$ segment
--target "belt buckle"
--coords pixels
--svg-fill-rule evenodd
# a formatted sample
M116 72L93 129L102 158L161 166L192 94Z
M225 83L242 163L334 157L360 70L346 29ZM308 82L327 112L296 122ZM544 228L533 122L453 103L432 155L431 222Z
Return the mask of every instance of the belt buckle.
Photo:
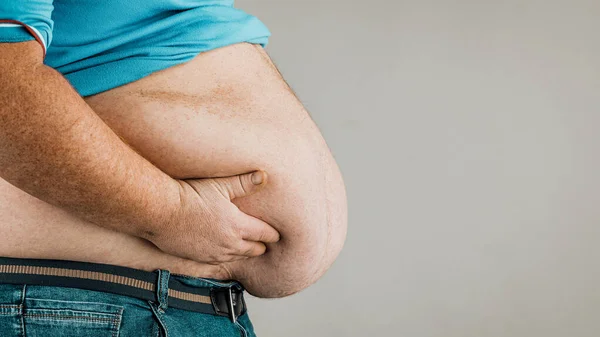
M235 305L235 300L234 300L232 288L228 288L228 301L230 316L230 318L234 324L237 322L237 317L236 317L234 305Z
M228 287L226 288L215 288L211 289L211 298L214 309L217 315L222 316L227 316L235 324L237 320L236 308L239 309L240 315L244 310L243 290L234 289L233 287Z

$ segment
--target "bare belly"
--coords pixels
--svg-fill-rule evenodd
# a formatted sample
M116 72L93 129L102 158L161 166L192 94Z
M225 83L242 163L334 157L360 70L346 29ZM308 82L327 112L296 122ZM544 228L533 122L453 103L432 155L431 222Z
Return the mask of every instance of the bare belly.
M158 72L133 83L87 98L87 102L110 127L139 153L169 175L180 179L225 176L263 169L269 173L269 185L257 194L235 202L240 209L269 223L281 232L282 241L269 247L267 254L257 258L220 266L204 265L165 254L145 240L95 226L41 201L0 179L0 256L61 259L116 264L150 271L161 268L189 276L239 279L255 295L269 297L279 296L296 291L315 281L335 259L344 240L346 227L346 196L339 170L318 130L302 106L291 93L260 47L241 44L202 54L190 62Z

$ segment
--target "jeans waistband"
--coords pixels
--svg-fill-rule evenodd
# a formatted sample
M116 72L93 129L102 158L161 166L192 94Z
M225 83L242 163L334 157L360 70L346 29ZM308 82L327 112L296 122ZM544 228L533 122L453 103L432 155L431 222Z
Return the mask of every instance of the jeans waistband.
M159 310L169 307L228 317L234 322L238 317L246 312L246 304L243 296L244 290L241 284L235 281L220 281L208 279L189 278L172 276L168 270L159 269L152 272L114 265L61 260L8 258L0 256L0 283L57 286L85 289L113 293L157 302Z

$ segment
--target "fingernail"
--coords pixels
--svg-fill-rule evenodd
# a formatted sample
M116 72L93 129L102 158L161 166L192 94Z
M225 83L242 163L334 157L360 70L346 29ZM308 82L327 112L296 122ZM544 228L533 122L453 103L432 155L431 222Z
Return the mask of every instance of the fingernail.
M261 172L254 172L251 177L252 182L254 185L258 185L262 184L264 176L265 175Z

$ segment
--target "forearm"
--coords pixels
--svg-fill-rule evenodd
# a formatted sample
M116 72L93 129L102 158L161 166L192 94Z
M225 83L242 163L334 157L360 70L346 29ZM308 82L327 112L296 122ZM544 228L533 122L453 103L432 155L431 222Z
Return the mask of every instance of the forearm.
M0 177L37 198L67 210L84 219L101 226L136 235L146 227L159 221L167 214L166 208L175 207L179 197L176 182L131 149L99 118L59 73L46 66L33 64L27 69L18 69L4 60L0 61Z

